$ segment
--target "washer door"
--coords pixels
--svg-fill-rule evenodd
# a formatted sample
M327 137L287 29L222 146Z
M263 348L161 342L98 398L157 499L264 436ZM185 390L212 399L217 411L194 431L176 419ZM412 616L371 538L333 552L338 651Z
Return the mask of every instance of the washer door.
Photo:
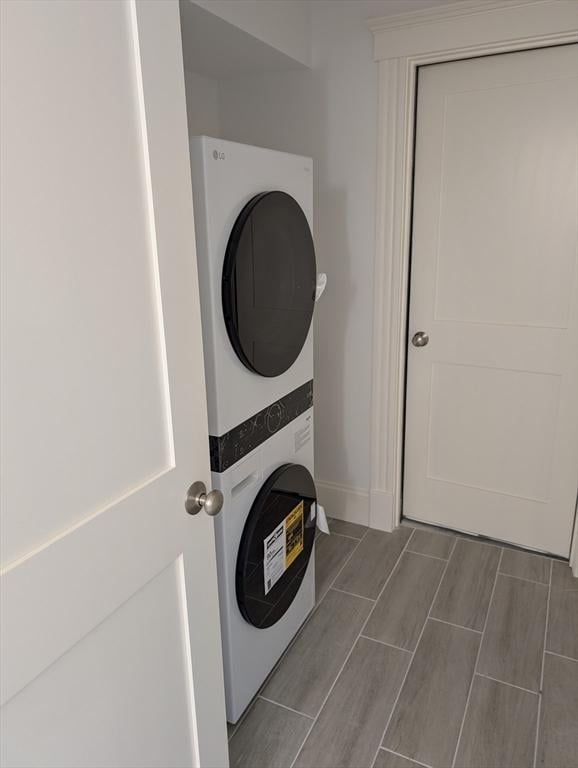
M315 302L316 266L313 240L306 216L294 198L284 192L272 191L257 195L242 210L233 228L227 245L222 278L222 299L225 323L230 340L240 360L252 371L266 377L278 376L288 370L300 353L309 331Z
M313 479L305 467L295 464L285 464L275 471L266 481L257 495L245 524L237 557L236 572L236 591L238 604L244 618L255 627L266 628L277 622L289 608L299 589L312 553L315 536L316 518L311 519L312 505L316 503L316 492Z

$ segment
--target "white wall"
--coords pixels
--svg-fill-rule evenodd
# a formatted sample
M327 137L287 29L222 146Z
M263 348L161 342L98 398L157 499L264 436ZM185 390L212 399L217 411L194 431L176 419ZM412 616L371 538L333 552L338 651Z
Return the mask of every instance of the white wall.
M215 80L193 72L185 71L185 84L187 108L188 130L189 137L199 135L204 135L220 137L219 96L219 83Z
M304 64L309 67L311 61L311 24L310 3L306 0L191 0L196 4Z
M221 83L221 125L222 137L313 156L315 164L315 236L320 270L329 273L328 289L318 307L316 322L315 396L316 420L316 474L318 479L362 493L339 494L340 488L330 488L340 514L349 503L347 515L367 519L367 494L369 486L369 440L372 302L375 214L377 98L377 68L372 59L372 37L366 26L367 18L439 3L378 0L317 0L312 3L313 70L279 73Z

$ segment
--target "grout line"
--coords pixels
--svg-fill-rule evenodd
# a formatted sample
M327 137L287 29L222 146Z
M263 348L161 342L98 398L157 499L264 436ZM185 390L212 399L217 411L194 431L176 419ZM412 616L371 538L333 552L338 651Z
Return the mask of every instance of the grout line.
M367 635L361 634L358 639L366 639L397 650L401 651L405 653L412 653L407 649L375 638Z
M380 747L376 756L376 758L380 750L403 758L413 763L420 768L432 768L427 764L423 763L408 757L407 756L395 751L388 748Z
M484 636L491 610L499 574L504 552L504 548L501 548L490 599L487 610L475 662L472 676L459 731L451 767L456 768L456 761L468 709L475 679L480 656L483 644Z
M535 555L541 557L568 565L568 559L546 550L534 549L524 545L518 545L506 540L502 540L453 528L413 519L403 515L399 526L404 527L414 528L445 536L452 536L493 547L515 552Z
M356 551L359 545L364 539L369 530L368 528L360 539L353 539L357 542L344 562L342 566L337 572L335 576L329 585L326 591L323 596L324 598L327 593L333 586L342 572L349 562L353 555ZM338 534L331 534L334 535L340 535ZM319 601L320 604L322 598Z
M484 678L497 683L510 687L538 696L540 695L540 691L534 691L530 689L514 684L505 681L491 676L483 673L476 672L475 675L481 678Z
M235 734L249 714L252 710L255 702L258 697L258 694L255 694L248 705L239 718L236 724L231 724L227 722L229 725L233 725L233 728L227 739L228 743L229 743Z
M357 540L356 546L351 550L342 567L331 582L326 590L315 603L313 608L293 637L282 654L268 674L259 689L259 691L250 703L236 725L234 730L229 738L232 737L246 715L252 707L254 700L261 695L260 693L266 686L282 663L292 647L301 635L306 626L312 618L319 608L324 599L332 588L333 584L356 550L358 545L367 533L368 528L364 533L361 539ZM269 700L276 704L280 703Z
M289 768L294 768L296 762L317 721L335 686L348 661L352 654L372 612L372 610L363 624L335 678L317 713L298 750ZM377 601L386 587L402 556L407 546L413 535L413 530L404 545L382 588L376 599ZM376 752L373 762L375 762Z
M536 729L534 751L534 759L533 764L535 768L537 763L538 755L539 738L541 714L543 693L544 672L545 664L545 658L547 642L549 618L551 593L552 589L553 560L551 560L550 565L546 611L544 634L543 649L539 688L540 692L538 703L536 722Z
M415 532L412 531L388 575L383 585L375 599L376 606L387 586L399 564ZM359 634L361 636L372 615L373 610L368 616L363 625Z
M555 652L548 650L547 650L543 653L550 655L560 658L578 663L578 658L576 658L568 656Z
M347 655L326 695L301 744L298 749L292 762L289 768L293 768L298 758L322 711L340 675L348 661L357 642L357 637Z
M257 693L251 700L249 704L238 719L237 723L233 725L233 729L229 735L227 741L230 742L233 737L244 721L252 709L255 702L258 697Z
M378 749L373 759L372 764L373 765L382 746L388 729L399 700L402 691L413 663L416 653L418 649L434 604L447 571L451 557L455 550L458 539L456 538L440 579L437 589L432 599L428 613L424 622L414 650L411 655L407 668L394 701L382 735Z
M341 567L338 571L333 579L328 586L326 590L320 598L315 607L315 610L336 582L342 572L345 568L349 562L351 558L356 551L359 545L364 539L370 529L368 528L364 533L361 539L357 540L356 544L353 548ZM338 534L331 534L334 535L340 535Z
M452 539L465 535L457 529L442 527L416 520L415 521L403 516L399 525L402 527L414 528L415 530Z
M457 531L455 534L458 539L462 541L468 541L472 543L476 543L482 546L490 547L495 549L504 550L504 548L509 548L502 545L494 541L487 540L482 537L475 536L474 534L469 534L462 532Z
M335 591L368 601L373 603L377 602L374 599L351 592L332 586L331 586L328 591Z
M451 622L437 618L433 616L429 616L428 618L433 621L443 623L457 628L476 633L481 635L483 631L471 628Z
M340 569L325 591L316 602L310 613L293 637L281 656L275 664L261 685L258 692L245 711L237 723L228 740L230 740L251 709L256 698L260 697L264 699L280 706L286 706L267 698L261 696L260 692L264 689L277 670L280 666L292 647L301 635L306 626L312 618L329 592L333 587L335 581L343 569L348 563L360 542L363 540L369 529L367 529L357 543L353 548ZM305 716L311 717L309 714Z
M509 578L517 579L522 581L542 586L547 587L549 586L549 582L542 582L535 580L515 575L502 572L499 572L499 575Z
M412 554L414 554L426 557L447 562L448 558L444 558L437 556L429 554L408 549L406 551Z
M257 698L262 700L274 705L280 707L293 713L307 718L312 720L313 716L307 714L268 698L258 693Z
M351 539L360 542L365 535L365 533L360 537L352 536L347 534L335 532L336 531L330 531L329 535L334 536L339 536L345 538Z
M228 742L231 740L246 717L252 709L256 699L260 697L264 699L280 706L284 706L279 703L261 696L260 692L264 689L290 650L302 633L304 629L316 612L341 572L346 566L359 544L368 532L368 528L357 542L346 559L343 565L329 585L327 589L316 602L310 613L293 637L290 642L261 685L258 692L241 716L228 737Z

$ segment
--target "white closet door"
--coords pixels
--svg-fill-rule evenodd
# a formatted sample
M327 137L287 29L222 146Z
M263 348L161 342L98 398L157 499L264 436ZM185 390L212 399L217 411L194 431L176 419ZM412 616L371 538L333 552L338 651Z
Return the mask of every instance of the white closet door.
M570 45L426 66L419 71L409 334L403 513L411 518L499 539L568 557L576 502L578 462L578 331L577 252L578 46ZM426 346L413 346L412 337L421 330L430 337Z
M210 480L199 308L178 5L167 1L17 0L2 3L2 413L3 435L1 764L7 767L227 766L227 754L212 518L203 513L191 518L184 510L184 495L192 480Z

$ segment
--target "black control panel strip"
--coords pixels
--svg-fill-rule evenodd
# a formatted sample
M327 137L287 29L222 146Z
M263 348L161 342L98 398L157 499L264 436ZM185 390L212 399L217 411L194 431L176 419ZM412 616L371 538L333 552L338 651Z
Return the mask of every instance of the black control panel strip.
M313 380L311 380L270 405L221 436L209 436L211 469L214 472L224 472L281 429L307 410L313 406Z

